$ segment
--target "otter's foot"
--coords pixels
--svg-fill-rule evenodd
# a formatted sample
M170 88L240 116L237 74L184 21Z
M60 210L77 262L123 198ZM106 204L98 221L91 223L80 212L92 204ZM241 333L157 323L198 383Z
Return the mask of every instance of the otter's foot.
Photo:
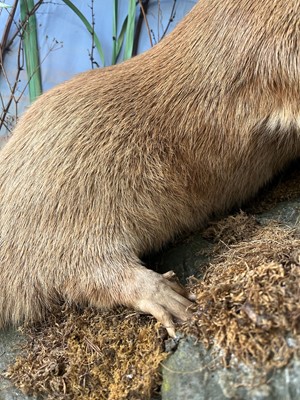
M79 304L87 304L101 308L109 308L119 304L127 306L143 312L151 314L164 325L170 336L175 337L174 317L182 321L188 320L191 312L187 309L192 305L193 296L188 294L186 290L174 280L174 272L169 272L163 275L159 274L140 265L139 262L127 263L122 263L118 262L118 268L113 269L111 263L109 271L105 267L95 269L88 273L67 279L62 287L60 291L67 300Z
M194 300L194 296L188 293L181 285L174 281L174 272L170 271L163 275L157 273L153 271L144 268L138 272L138 276L136 276L137 282L139 282L138 289L134 291L132 300L130 305L136 309L146 313L152 314L158 321L162 323L167 330L170 336L175 337L175 328L173 318L174 317L182 321L185 321L192 315L188 309L193 303L189 300Z

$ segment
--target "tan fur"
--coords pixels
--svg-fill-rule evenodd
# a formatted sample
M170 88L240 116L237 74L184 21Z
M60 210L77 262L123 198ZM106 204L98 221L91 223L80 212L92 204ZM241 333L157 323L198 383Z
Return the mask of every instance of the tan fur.
M165 324L171 326L171 315L185 319L185 309L189 304L185 294L170 280L143 267L140 262L141 255L152 249L157 249L176 234L201 226L212 213L222 211L249 198L285 164L300 155L300 0L201 0L170 35L151 50L118 66L86 72L51 90L39 98L21 119L11 139L0 154L0 221L1 237L0 260L0 318L2 326L8 323L41 318L62 299L102 307L125 304L153 314Z

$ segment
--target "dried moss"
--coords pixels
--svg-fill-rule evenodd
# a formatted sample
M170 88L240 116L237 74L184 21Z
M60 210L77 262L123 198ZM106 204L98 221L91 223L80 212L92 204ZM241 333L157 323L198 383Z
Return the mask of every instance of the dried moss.
M161 361L165 359L166 355L163 351L161 332L154 320L129 311L99 313L94 310L88 309L82 313L66 308L61 315L54 316L45 324L39 327L28 327L23 330L29 339L22 356L17 359L14 365L9 368L6 375L26 394L45 396L49 399L113 400L130 399L148 399L157 389L160 382L159 366Z
M274 367L278 368L286 365L300 347L300 271L299 260L300 238L296 232L273 223L263 227L253 225L253 218L249 216L249 227L246 222L247 218L245 213L222 221L214 226L216 236L221 240L224 251L218 254L208 268L203 280L193 280L191 287L196 294L197 302L193 309L194 313L193 321L188 323L185 327L185 332L192 334L207 345L217 345L224 350L224 362L228 363L232 354L239 360L262 368L266 371ZM247 240L232 242L235 231L239 232L241 222L250 235ZM230 225L228 232L223 228Z
M246 214L245 212L241 211L239 214L230 216L221 220L222 221L212 222L208 227L203 233L203 237L214 242L214 253L226 250L229 245L239 242L251 239L252 235L258 230L260 226L258 222L254 216Z

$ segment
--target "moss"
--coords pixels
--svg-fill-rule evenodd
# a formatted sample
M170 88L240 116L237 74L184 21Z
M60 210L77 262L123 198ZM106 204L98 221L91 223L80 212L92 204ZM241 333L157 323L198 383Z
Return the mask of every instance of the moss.
M185 325L185 332L194 335L208 346L216 345L223 349L224 364L227 364L232 356L245 363L262 367L265 371L287 365L290 359L300 347L300 272L299 257L300 239L299 234L295 231L279 225L273 222L266 226L261 226L253 223L253 217L242 214L225 219L212 227L218 240L217 244L218 252L207 269L204 280L191 280L191 290L196 294L197 302L193 308L194 316L192 321ZM248 239L239 240L240 225L243 225L243 236ZM230 229L223 229L229 225Z
M163 340L160 329L153 319L123 309L99 313L95 310L88 309L83 312L66 307L60 315L51 316L47 323L37 327L27 327L22 329L28 338L28 343L24 349L24 353L7 372L7 376L26 394L45 396L49 399L71 399L94 400L107 399L111 400L128 399L148 399L152 393L156 391L160 382L159 364L167 356L162 347Z

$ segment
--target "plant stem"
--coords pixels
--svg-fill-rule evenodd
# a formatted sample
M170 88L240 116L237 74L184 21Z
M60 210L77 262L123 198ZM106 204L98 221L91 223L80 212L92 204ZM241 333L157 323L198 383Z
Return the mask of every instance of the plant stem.
M27 76L29 83L29 93L30 101L33 102L42 92L41 75L40 70L39 57L39 53L37 39L37 30L36 19L35 14L32 14L31 12L35 6L33 0L20 0L20 7L21 19L23 26L23 32L22 36L25 55Z
M124 52L124 60L126 60L132 57L132 53L134 40L135 22L136 8L136 4L135 0L129 0L128 5L128 16L126 32L126 40Z
M69 0L63 0L64 3L74 11L76 15L80 18L91 35L93 35L94 41L101 60L101 61L104 67L105 64L104 55L100 41L98 37L94 31L92 26L91 25L85 17L75 5Z
M112 55L112 59L111 63L113 66L116 62L117 58L117 31L118 13L118 0L114 0L113 9L113 36Z

